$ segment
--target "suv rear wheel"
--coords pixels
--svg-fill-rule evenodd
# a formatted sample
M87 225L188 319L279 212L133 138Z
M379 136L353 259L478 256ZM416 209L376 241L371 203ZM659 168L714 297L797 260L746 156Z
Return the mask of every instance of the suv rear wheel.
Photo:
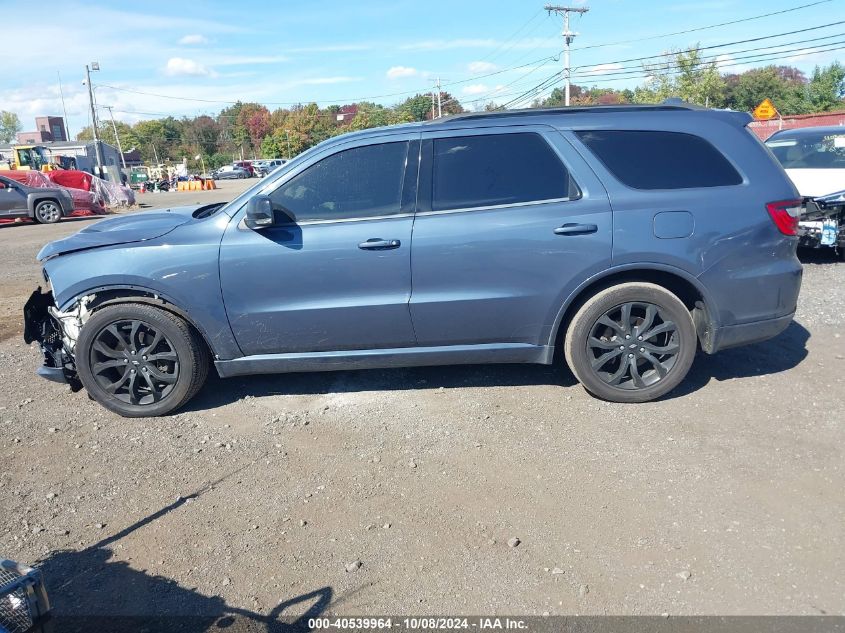
M148 305L128 303L103 308L92 315L81 330L76 347L76 363L79 376L88 393L103 406L124 417L148 417L165 415L181 407L197 393L207 377L209 362L207 348L197 333L183 320L169 312Z
M690 312L676 295L655 284L640 282L618 284L600 292L586 302L573 317L565 338L565 355L570 368L587 391L602 399L625 403L646 402L660 397L678 385L687 374L697 349L696 331Z

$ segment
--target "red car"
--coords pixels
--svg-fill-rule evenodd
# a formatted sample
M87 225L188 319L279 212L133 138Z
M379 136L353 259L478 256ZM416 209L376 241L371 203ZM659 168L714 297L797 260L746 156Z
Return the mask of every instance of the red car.
M233 166L242 168L249 173L249 177L255 177L256 175L255 169L252 165L251 161L238 161L233 163Z

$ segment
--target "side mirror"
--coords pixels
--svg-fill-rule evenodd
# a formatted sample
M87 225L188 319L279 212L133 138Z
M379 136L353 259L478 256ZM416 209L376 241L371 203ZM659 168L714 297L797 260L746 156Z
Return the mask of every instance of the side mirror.
M275 220L272 202L269 196L263 195L254 195L247 203L245 217L245 223L247 227L254 230L258 230L271 227L275 225Z

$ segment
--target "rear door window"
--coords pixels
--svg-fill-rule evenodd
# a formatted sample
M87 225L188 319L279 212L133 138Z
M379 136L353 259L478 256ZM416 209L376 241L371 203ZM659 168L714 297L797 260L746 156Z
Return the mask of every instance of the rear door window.
M661 131L609 130L577 131L580 139L618 180L629 187L644 190L694 188L728 186L742 184L742 177L722 153L706 140L693 134Z
M534 133L507 133L499 134L438 138L433 141L432 209L436 211L506 205L574 197L568 170L541 135Z

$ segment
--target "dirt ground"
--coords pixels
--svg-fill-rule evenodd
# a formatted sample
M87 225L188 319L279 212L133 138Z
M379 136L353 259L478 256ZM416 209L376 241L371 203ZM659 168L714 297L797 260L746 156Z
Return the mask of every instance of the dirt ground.
M75 220L52 226L0 227L0 381L0 556L41 565L57 613L125 615L171 614L216 616L231 612L256 620L281 613L406 614L845 614L845 427L842 413L845 372L845 265L817 255L807 259L799 314L789 330L771 342L699 358L685 384L663 401L640 405L603 404L586 394L563 365L455 367L213 379L183 413L162 419L128 420L113 416L80 393L34 377L39 355L20 340L20 310L41 276L34 256L43 243L73 232L92 220ZM246 183L228 182L221 191L145 195L139 201L157 206L227 199Z

